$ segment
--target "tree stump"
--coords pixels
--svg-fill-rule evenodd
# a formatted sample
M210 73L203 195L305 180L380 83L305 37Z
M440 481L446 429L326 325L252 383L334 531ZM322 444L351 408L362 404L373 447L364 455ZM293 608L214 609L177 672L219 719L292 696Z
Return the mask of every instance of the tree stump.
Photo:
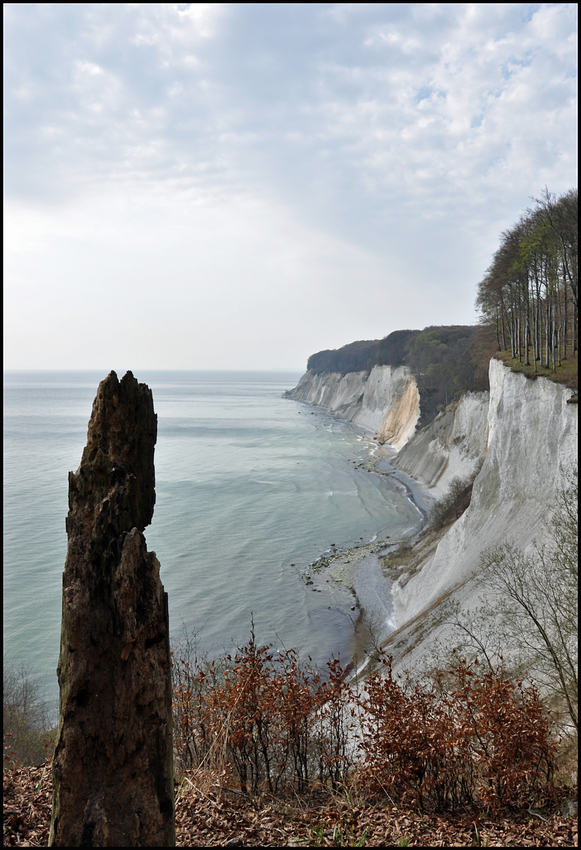
M99 386L88 427L87 442L78 471L69 475L68 549L64 571L60 654L57 671L60 689L59 729L53 765L53 807L49 846L133 847L131 846L175 846L175 821L173 775L172 706L168 603L159 575L159 563L154 552L148 552L142 531L151 522L155 501L154 448L158 431L151 390L128 372L120 382L113 371Z

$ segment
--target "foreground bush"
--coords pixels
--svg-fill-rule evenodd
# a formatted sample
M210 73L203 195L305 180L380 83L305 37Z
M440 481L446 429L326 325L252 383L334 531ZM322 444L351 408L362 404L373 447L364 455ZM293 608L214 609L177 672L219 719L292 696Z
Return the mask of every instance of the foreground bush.
M555 745L551 740L550 724L537 690L493 673L479 674L477 665L461 661L448 674L438 673L430 683L394 678L390 659L385 660L385 670L365 683L358 697L344 682L344 671L336 660L328 663L325 677L310 664L301 663L293 649L277 655L265 646L256 645L253 630L248 644L222 660L209 662L189 651L174 656L174 738L178 768L208 771L238 785L247 794L292 788L301 793L316 779L335 788L353 780L369 795L420 808L441 810L466 805L482 805L495 810L529 801L551 792L555 761ZM360 736L358 764L353 756L355 731ZM356 707L361 718L356 728Z
M350 764L347 755L348 731L344 711L347 700L342 668L337 661L329 661L325 678L311 665L300 661L294 649L274 655L269 647L256 645L253 628L249 642L232 656L210 662L198 656L191 644L185 648L191 650L173 655L174 701L174 740L178 766L185 768L205 768L221 774L233 776L245 793L255 793L264 788L274 792L291 785L302 792L312 780L329 781L333 787L345 779Z
M446 689L443 674L437 675L430 688L406 679L402 683L393 677L390 658L385 660L385 675L374 675L365 685L365 710L361 748L364 760L361 776L362 784L372 792L407 804L439 809L454 808L462 804L481 803L495 810L528 801L551 788L556 746L550 739L550 724L536 688L507 680L494 672L478 675L476 662L470 665L462 661L449 673Z

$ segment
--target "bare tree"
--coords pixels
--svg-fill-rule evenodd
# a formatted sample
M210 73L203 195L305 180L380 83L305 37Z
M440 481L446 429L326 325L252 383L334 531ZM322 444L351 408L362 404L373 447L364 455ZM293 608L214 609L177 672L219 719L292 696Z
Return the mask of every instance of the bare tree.
M449 605L448 622L454 626L458 650L484 658L491 669L504 668L508 674L531 677L541 688L543 693L564 709L568 724L578 729L578 490L576 469L568 477L568 483L560 494L546 543L535 542L530 553L506 543L483 552L484 584L489 592L480 599L480 605L468 617L460 612L459 606Z
M55 730L50 730L50 719L47 704L42 694L39 681L25 664L6 666L3 672L3 735L5 760L22 766L41 763L46 759L47 752L51 749L50 737L55 734Z

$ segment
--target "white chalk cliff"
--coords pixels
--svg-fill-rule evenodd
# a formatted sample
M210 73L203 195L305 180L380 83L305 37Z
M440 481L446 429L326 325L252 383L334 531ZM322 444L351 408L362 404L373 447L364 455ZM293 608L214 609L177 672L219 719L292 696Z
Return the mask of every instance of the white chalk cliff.
M342 375L338 373L317 373L306 371L296 388L286 393L286 396L325 408L338 417L373 433L378 442L398 449L405 445L414 433L420 413L418 388L408 367L376 366L369 372L353 372Z
M471 503L465 512L444 535L413 576L399 579L392 586L395 622L402 631L398 636L400 654L405 654L405 665L414 665L429 648L435 634L429 627L422 638L412 637L413 626L409 628L406 642L406 625L439 603L450 591L464 606L473 604L479 590L478 581L482 551L507 541L526 550L535 537L542 537L558 492L565 484L564 476L578 461L578 404L567 404L574 392L543 377L533 381L506 368L500 361L493 359L490 364L490 398L488 408L488 434L482 467L474 480Z
M456 478L471 482L482 463L487 449L489 392L469 392L450 405L425 427L416 433L392 461L392 465L423 484L434 498L439 499L449 490L450 483Z
M554 505L555 495L562 483L562 470L571 468L577 457L577 406L566 404L573 392L547 379L529 380L522 375L513 373L497 360L490 362L490 398L488 406L488 436L482 468L475 479L470 506L441 541L434 555L402 589L396 589L398 622L413 617L451 586L471 576L477 570L481 550L507 539L520 546L527 546Z
M443 496L453 478L474 479L471 502L464 514L448 529L411 574L405 572L392 584L393 612L397 630L387 650L406 666L413 666L427 652L439 627L435 627L438 605L450 595L469 608L479 596L478 581L482 551L506 541L525 549L542 533L554 507L556 494L564 487L564 474L578 462L578 407L568 403L574 391L542 377L534 381L505 367L500 360L490 361L490 393L467 393L414 436L419 413L419 400L416 382L406 367L375 367L371 373L316 375L308 372L288 395L326 408L340 417L375 432L380 440L400 451L391 464L419 481L436 498Z

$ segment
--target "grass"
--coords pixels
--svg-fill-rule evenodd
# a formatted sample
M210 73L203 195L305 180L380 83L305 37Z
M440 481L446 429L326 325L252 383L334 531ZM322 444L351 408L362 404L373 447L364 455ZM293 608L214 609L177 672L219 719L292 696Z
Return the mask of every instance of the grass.
M511 351L502 351L495 354L496 359L502 360L507 367L511 368L512 371L524 374L527 378L535 380L538 377L545 377L554 382L566 385L569 389L578 390L578 354L568 354L566 358L562 359L561 365L556 367L556 372L553 372L552 368L544 368L537 362L537 371L535 372L533 364L527 366L524 362L511 357ZM576 394L573 400L577 400Z

